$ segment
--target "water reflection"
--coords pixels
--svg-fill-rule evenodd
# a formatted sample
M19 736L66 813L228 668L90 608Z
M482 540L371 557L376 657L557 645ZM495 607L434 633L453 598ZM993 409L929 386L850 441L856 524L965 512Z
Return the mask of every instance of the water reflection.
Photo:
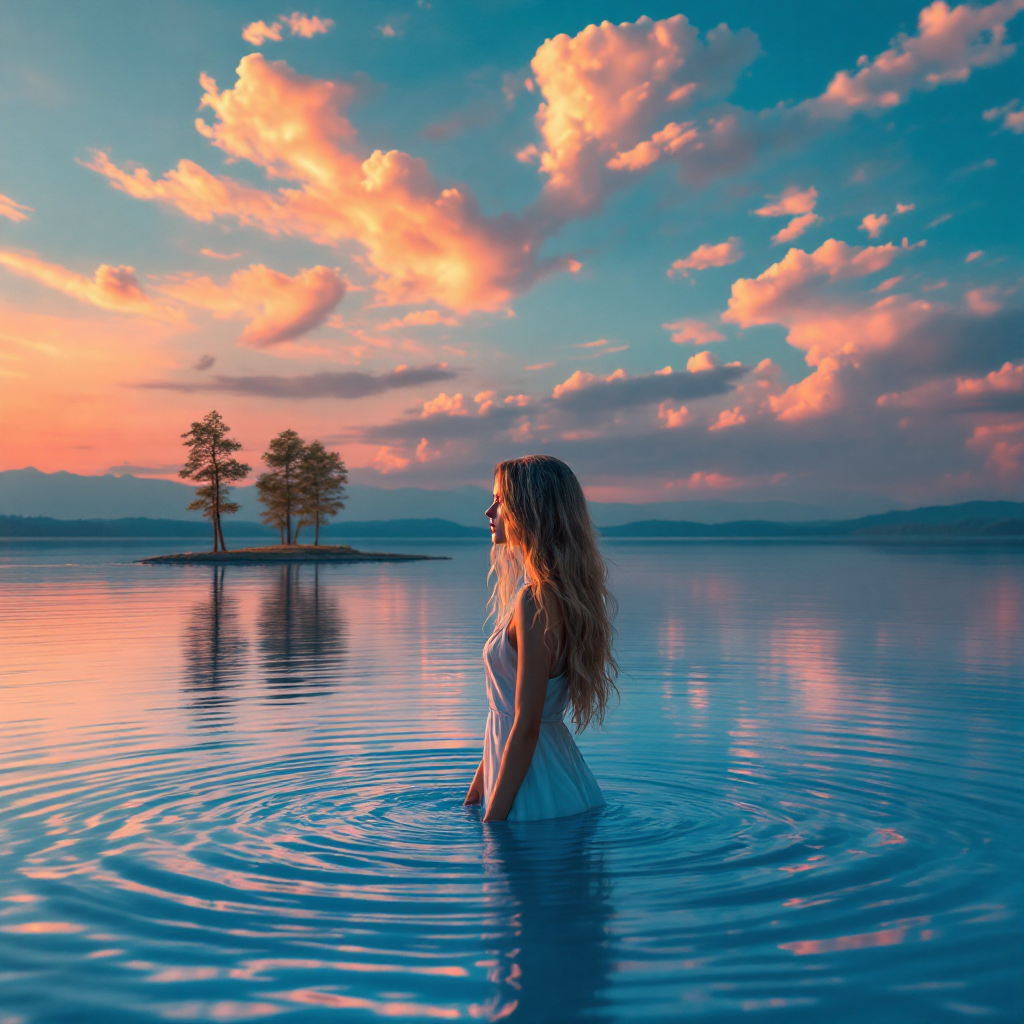
M262 598L257 626L259 650L269 696L274 699L294 700L330 691L342 672L348 647L348 630L337 603L326 587L321 585L320 566L309 567L309 574L303 574L301 565L291 564L277 569Z
M484 828L484 865L488 877L487 894L500 909L496 944L489 952L489 977L499 990L484 1010L490 1019L508 1018L528 1022L567 1022L605 1017L612 958L609 924L613 911L611 881L595 836L601 812L558 821L489 826Z
M248 645L240 627L237 600L225 592L225 566L214 566L211 570L209 597L194 605L188 617L183 644L186 675L183 691L189 697L188 707L194 713L197 724L207 728L226 724L230 706L234 701L231 691L235 686L242 671Z

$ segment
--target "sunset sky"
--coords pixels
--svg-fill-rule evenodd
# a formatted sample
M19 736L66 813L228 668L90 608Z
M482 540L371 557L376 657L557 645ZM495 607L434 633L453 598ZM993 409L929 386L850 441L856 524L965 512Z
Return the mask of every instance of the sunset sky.
M325 3L298 12L244 3L34 2L0 7L0 467L172 476L183 460L179 434L212 407L221 411L254 467L272 434L289 427L339 450L356 480L385 486L487 484L495 459L541 450L567 459L597 500L780 499L840 504L852 494L919 504L1020 496L1024 482L1024 50L1024 0L955 6L901 2L453 3L442 1Z

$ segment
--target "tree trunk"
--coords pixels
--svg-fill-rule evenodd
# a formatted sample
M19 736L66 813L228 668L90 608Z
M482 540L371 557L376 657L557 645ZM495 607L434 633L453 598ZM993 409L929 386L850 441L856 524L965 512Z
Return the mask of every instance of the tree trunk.
M226 545L222 529L222 525L220 520L218 517L218 533L220 538L221 550L225 552L227 551Z
M295 529L294 538L294 544L298 546L299 536L303 523L300 520Z
M319 538L320 518L318 513L315 523L315 537L314 546L319 546Z
M218 550L218 525L216 520L211 513L211 524L213 528L213 541L214 545L213 550L215 554Z

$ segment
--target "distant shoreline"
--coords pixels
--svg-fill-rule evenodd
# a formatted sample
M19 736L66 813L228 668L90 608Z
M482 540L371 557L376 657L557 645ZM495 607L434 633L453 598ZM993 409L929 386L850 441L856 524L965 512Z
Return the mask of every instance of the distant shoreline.
M137 564L156 564L169 565L192 564L248 564L317 563L398 562L429 560L446 560L444 556L359 551L347 545L273 545L268 547L245 548L226 551L191 552L147 557L137 560Z

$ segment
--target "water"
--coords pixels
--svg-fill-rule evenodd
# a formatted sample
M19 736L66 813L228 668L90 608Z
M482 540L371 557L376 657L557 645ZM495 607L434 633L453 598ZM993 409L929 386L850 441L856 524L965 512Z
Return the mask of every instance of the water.
M154 546L12 544L0 550L0 1022L195 1020L376 1020L667 1021L758 1017L789 1022L1020 1020L1024 1012L1022 689L1024 678L1024 550L618 543L609 546L620 603L621 702L604 731L585 734L580 744L610 802L605 812L555 824L486 826L460 803L478 757L485 709L480 654L487 549L475 544L429 546L452 561L385 565L261 567L144 567L128 563Z

